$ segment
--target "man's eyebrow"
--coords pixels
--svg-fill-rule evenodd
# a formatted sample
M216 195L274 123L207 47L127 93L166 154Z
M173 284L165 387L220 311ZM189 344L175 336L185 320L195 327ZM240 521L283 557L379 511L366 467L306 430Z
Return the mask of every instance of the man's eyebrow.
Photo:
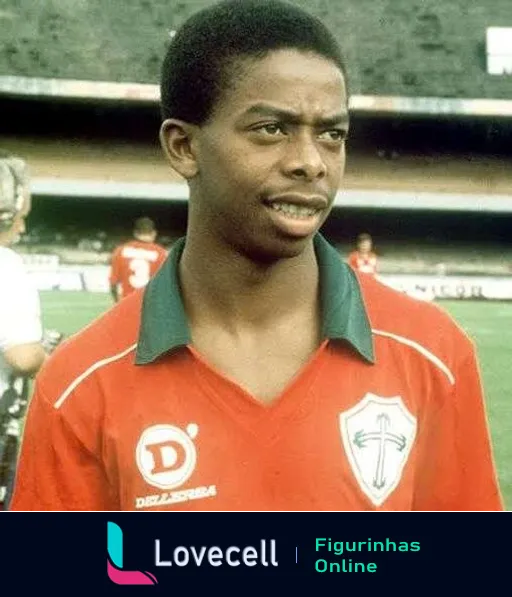
M244 116L251 115L258 115L266 117L273 117L282 120L291 124L300 124L304 122L301 116L295 112L267 104L260 103L252 105L244 114ZM314 125L319 127L340 126L348 126L349 122L349 113L344 111L328 117L321 117L314 120Z

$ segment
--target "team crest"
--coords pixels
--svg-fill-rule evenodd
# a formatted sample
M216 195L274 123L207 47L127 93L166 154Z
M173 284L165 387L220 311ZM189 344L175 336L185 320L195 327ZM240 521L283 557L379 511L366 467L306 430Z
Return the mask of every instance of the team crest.
M353 472L362 490L375 506L379 506L385 501L398 485L415 439L417 426L417 420L408 410L400 397L383 398L368 392L358 404L349 410L339 414L340 431L345 451Z

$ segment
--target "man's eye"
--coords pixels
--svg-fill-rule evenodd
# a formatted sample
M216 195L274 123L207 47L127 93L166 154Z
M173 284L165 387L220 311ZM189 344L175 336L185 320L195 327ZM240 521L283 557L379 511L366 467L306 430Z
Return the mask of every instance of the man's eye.
M268 123L258 127L256 130L270 136L276 136L280 134L285 134L282 126L276 123Z
M346 139L347 135L346 131L341 129L334 129L322 132L319 136L321 138L329 141L340 142Z

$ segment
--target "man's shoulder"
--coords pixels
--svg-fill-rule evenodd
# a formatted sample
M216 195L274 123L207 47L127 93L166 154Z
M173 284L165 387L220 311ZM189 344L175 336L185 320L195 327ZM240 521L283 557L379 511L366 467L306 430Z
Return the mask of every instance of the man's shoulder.
M438 304L413 297L386 284L375 276L365 276L356 274L365 300L372 324L385 326L398 331L414 330L418 334L428 334L433 326L437 328L441 327L447 332L459 333L461 329L450 314L449 314Z
M412 297L385 284L375 277L359 275L358 278L367 310L374 336L380 336L392 339L405 345L414 346L420 350L425 350L449 362L452 366L457 359L473 350L473 343L466 333L453 317L438 304Z
M167 253L167 249L162 245L161 244L156 242L151 242L153 243L148 243L148 248L151 248L149 249L154 250L160 253Z
M18 270L25 271L24 263L22 257L17 253L11 249L7 247L0 247L0 267L7 267L14 270Z
M119 255L121 255L123 251L125 248L129 248L134 246L134 241L129 240L124 242L123 242L116 245L113 250L112 253L114 256Z
M38 383L43 387L46 394L50 392L52 396L59 395L77 380L105 364L109 363L135 352L138 337L142 300L142 291L136 291L115 305L84 328L61 343L43 367L38 375Z

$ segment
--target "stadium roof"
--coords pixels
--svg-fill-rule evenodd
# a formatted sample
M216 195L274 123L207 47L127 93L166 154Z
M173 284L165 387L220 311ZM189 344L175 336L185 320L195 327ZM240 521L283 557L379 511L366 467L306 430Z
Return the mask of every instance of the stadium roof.
M9 97L30 98L51 98L63 100L72 99L86 101L112 101L136 104L156 104L159 100L159 86L150 84L125 83L102 81L92 81L69 79L59 79L13 76L0 76L0 95ZM512 100L475 98L471 99L456 98L353 95L350 99L350 109L355 112L373 114L410 115L494 117L512 117Z

